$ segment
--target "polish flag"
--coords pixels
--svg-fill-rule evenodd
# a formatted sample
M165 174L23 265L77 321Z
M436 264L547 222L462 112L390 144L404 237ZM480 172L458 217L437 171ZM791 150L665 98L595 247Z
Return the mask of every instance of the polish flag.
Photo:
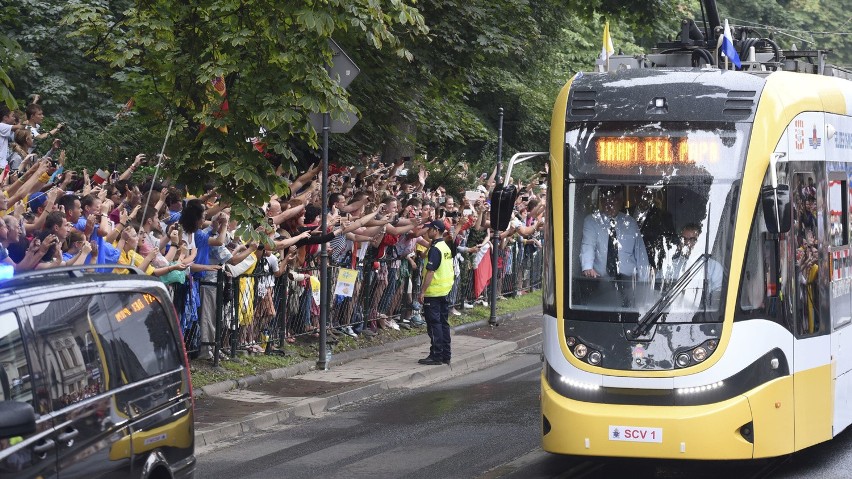
M93 183L97 185L100 185L104 183L108 178L108 174L101 169L98 169L94 176L92 178Z
M488 285L492 277L492 264L490 250L491 243L485 243L477 253L473 260L474 270L474 297L478 297Z

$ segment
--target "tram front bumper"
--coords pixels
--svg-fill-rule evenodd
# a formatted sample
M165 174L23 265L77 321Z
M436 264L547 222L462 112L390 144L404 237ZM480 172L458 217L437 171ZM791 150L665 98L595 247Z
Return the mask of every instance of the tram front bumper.
M753 420L748 400L741 395L722 402L698 406L648 406L603 404L583 402L563 397L553 390L542 377L541 403L542 407L542 449L552 453L589 456L659 458L678 459L752 459L754 445L742 435L741 428Z

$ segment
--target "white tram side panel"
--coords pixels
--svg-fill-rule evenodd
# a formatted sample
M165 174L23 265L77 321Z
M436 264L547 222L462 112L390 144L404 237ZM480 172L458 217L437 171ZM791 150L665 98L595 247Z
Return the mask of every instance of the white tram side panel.
M826 114L825 119L824 138L825 157L829 173L834 172L834 176L829 175L828 207L829 237L836 240L830 241L831 267L831 279L828 293L830 298L831 320L830 346L834 372L834 402L833 433L837 435L852 423L852 246L850 246L850 204L850 183L849 179L852 174L852 117L830 114ZM846 91L847 112L852 112L852 93Z

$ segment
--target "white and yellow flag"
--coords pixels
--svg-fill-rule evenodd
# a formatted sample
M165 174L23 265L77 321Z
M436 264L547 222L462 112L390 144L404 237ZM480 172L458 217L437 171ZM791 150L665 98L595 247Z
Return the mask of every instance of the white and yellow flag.
M612 41L610 34L609 25L608 21L607 21L604 28L602 42L602 49L600 59L605 62L609 59L609 57L615 53L614 47Z

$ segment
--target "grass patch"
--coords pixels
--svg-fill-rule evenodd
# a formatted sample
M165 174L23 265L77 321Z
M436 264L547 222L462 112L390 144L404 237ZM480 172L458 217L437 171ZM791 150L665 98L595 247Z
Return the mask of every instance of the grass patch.
M200 387L228 380L235 380L267 371L287 367L305 361L316 361L319 354L317 339L309 337L303 337L293 344L286 344L282 348L286 355L267 355L263 354L243 355L220 361L218 368L214 368L210 360L193 359L190 364L193 386ZM383 344L426 333L425 328L415 328L408 330L382 330L376 337L354 339L344 335L338 336L339 343L330 346L334 354ZM541 305L541 291L535 291L518 297L498 300L497 307L497 316ZM462 316L450 316L450 325L455 326L490 319L490 307L477 306L472 309L461 310Z

